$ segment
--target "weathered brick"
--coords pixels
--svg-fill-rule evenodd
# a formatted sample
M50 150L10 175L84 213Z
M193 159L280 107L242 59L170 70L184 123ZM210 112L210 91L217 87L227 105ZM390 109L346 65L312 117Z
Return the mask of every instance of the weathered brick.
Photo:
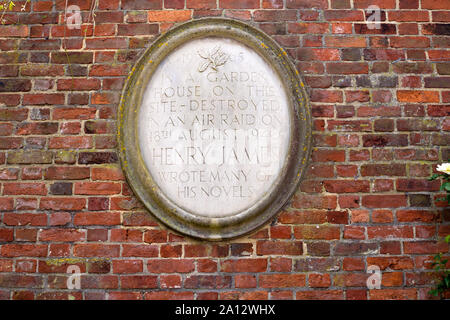
M302 247L302 243L297 241L298 242L275 241L257 241L257 254L260 255L301 255L303 250Z
M302 0L287 0L286 4L287 8L292 8L296 9L298 8L303 9L314 8L325 9L329 6L328 5L327 1L323 0L314 0L310 1Z
M221 263L221 270L224 272L263 272L267 270L267 259L239 259L237 260L226 260Z
M262 274L259 279L261 288L282 288L301 287L305 286L306 278L305 274Z

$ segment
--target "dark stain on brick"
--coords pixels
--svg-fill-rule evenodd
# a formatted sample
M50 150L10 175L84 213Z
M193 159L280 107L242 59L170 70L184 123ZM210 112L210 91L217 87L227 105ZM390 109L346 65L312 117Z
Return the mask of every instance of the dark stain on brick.
M450 24L426 24L424 25L423 26L424 30L432 34L439 35L450 35Z
M88 273L95 273L100 274L109 273L111 268L111 264L110 261L106 260L91 260L93 261L89 261L87 265L88 269Z
M29 80L9 79L0 79L0 92L13 92L30 91L31 87L31 81Z
M51 185L50 186L50 193L54 195L72 195L72 183L64 182L58 182Z
M384 146L387 144L388 140L382 136L373 136L369 137L368 136L365 140L364 138L364 147L379 147Z
M85 133L87 134L91 134L95 133L96 129L96 123L93 121L87 121L85 124Z
M429 207L431 204L431 200L429 195L423 194L410 194L409 196L408 194L410 205L414 207Z
M384 24L379 24L379 29L375 24L373 29L369 29L367 24L355 24L355 33L358 34L396 34L397 30L395 24L390 24L382 23Z
M81 152L79 155L78 163L81 164L97 164L110 163L114 163L118 162L118 158L116 153L110 152Z

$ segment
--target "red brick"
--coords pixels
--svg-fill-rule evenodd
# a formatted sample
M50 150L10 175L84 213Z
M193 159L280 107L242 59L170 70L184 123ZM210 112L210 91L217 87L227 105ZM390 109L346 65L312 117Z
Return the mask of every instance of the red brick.
M83 167L66 167L62 166L56 167L50 167L46 169L45 175L46 179L55 180L77 180L86 179L90 177L90 169Z
M361 166L361 175L364 176L405 176L406 174L406 166L403 164L365 164Z
M354 6L355 8L366 9L371 5L375 5L381 8L386 9L395 9L396 7L396 1L394 0L355 0L354 2Z
M257 241L257 255L301 255L303 250L302 247L302 243L298 241L294 242L280 241Z
M47 230L42 230L39 234L39 240L41 241L68 242L81 241L85 240L86 236L85 230L71 229L49 229Z
M172 291L152 291L150 292L145 292L144 297L144 299L149 300L193 300L194 298L194 294L193 292L183 291L178 291L174 292Z
M337 175L340 177L356 177L358 172L358 167L353 165L340 165L336 167Z
M255 21L293 21L297 20L297 14L296 10L269 10L271 11L265 10L257 10L253 12L253 17Z
M270 237L273 239L290 239L291 237L291 228L286 226L274 226L270 228Z
M332 193L355 193L362 192L360 193L369 192L370 187L369 181L357 180L326 180L323 182L326 191Z
M263 272L267 270L267 259L239 259L237 260L226 260L221 263L221 270L224 272Z
M190 19L192 15L192 11L190 10L181 10L157 11L152 10L148 11L148 21L151 22L176 22L185 21Z
M335 47L339 48L346 47L357 47L361 48L366 47L366 38L364 37L358 37L338 36L329 36L325 37L325 43L327 47Z
M202 259L197 261L197 270L200 272L210 273L219 271L218 270L218 265L216 261L214 260L206 259Z
M238 288L255 288L257 285L256 277L253 275L236 275L235 278L235 287Z
M142 260L114 260L113 263L113 272L122 274L123 273L139 273L143 271L143 264Z
M417 299L417 289L411 288L407 288L409 289L382 289L370 290L369 293L369 298L372 300L413 300Z
M429 9L434 10L438 9L449 10L449 6L448 3L435 0L421 0L421 5L422 9Z
M78 136L75 136L71 137L54 137L50 138L49 144L49 148L52 149L81 149L92 148L93 144L92 139L91 137Z
M377 227L367 227L368 238L371 239L375 239L373 238L379 239L402 238L412 238L413 236L413 228L409 226L381 226Z
M430 43L429 38L425 37L424 37L402 36L404 37L391 37L390 39L390 43L391 47L398 48L424 48L429 47Z
M23 97L23 104L26 105L58 105L64 104L64 102L65 98L63 94L51 93L46 94L42 93L38 93L40 94L25 94Z
M0 282L3 288L40 288L42 289L44 285L42 276L29 275L11 274L0 274Z
M5 242L13 241L14 237L14 229L0 229L0 241Z
M407 254L433 254L441 252L445 252L448 251L448 244L443 242L427 241L416 241L414 242L403 242L404 253Z
M286 4L287 8L293 8L297 9L298 8L302 9L313 8L325 9L329 6L326 0L313 0L309 1L305 0L287 0Z
M96 90L100 89L101 84L99 79L91 78L93 79L61 79L57 81L57 89L60 91L87 91Z
M318 300L322 299L331 300L343 300L344 298L344 294L342 290L316 290L312 291L297 291L296 294L296 299L299 300Z
M3 188L3 194L6 195L46 195L47 193L47 189L45 184L43 183L4 183Z
M124 64L122 65L117 65L113 66L109 65L92 65L90 69L89 76L105 77L106 76L120 76L127 75L128 73L128 65Z
M4 37L18 37L22 38L23 37L28 37L29 33L29 31L28 26L24 25L2 25L4 26L0 26L0 34Z
M112 182L76 182L74 189L75 194L86 195L108 195L117 194L121 192L121 184Z
M325 223L327 219L325 211L314 210L297 211L283 212L279 215L278 220L280 223L289 224L318 224Z
M406 206L406 196L402 195L367 195L362 197L362 205L371 208L385 208L394 207L392 208Z
M325 149L316 149L318 150L313 150L312 157L313 161L318 162L341 162L345 161L345 150Z
M313 239L334 240L340 238L340 227L322 226L309 226L305 225L305 226L294 227L294 234L295 238L300 239Z
M325 90L318 89L314 89L311 93L311 97L310 97L312 102L332 103L337 102L343 102L343 96L341 91Z
M362 11L358 10L325 10L324 13L325 19L331 21L364 21L364 16Z
M308 278L309 286L309 287L314 288L326 288L330 286L331 284L331 279L329 274L310 274Z
M316 60L325 61L335 61L339 60L339 51L336 49L331 49L311 48L301 48L297 49L297 57L299 60L306 61L318 61Z
M365 229L364 227L352 226L345 226L343 236L344 239L360 239L364 240L366 238L365 233Z
M231 288L231 276L224 276L204 275L200 276L196 275L191 275L185 279L184 288L212 289L216 289Z
M46 244L3 244L0 251L3 257L46 257L48 249Z
M185 259L153 259L148 261L147 266L147 270L152 273L188 273L194 271L194 261Z
M123 250L122 251L122 256L127 257L157 257L158 255L158 247L154 245L144 245L125 244L123 245L122 246Z
M333 63L327 63L326 65L328 73L335 74L367 74L368 72L368 67L367 63L363 62L337 62Z
M124 289L132 289L136 288L139 289L144 289L157 288L157 277L155 276L141 275L137 276L122 276L121 279L121 287Z
M108 212L80 212L75 214L74 219L74 224L77 225L116 225L120 224L120 213L116 212L106 211Z
M92 168L92 179L95 180L124 180L124 176L122 171L120 168L100 167L95 167L97 168Z
M240 0L242 1L234 0L219 0L219 8L230 9L240 9L238 8L245 9L256 9L260 7L260 1L258 0Z
M118 257L120 252L120 245L104 244L75 244L73 248L74 256L85 257Z
M62 211L69 210L67 211L81 210L85 208L86 204L86 200L82 198L71 198L51 197L41 198L40 204L40 208L46 210L53 210Z
M295 34L321 34L328 33L329 27L329 23L306 22L298 22L296 23L288 23L288 32ZM339 56L339 52L335 49L316 49L316 51L326 54L328 57L332 57L332 59L325 59L328 60L338 60ZM303 52L300 48L296 52ZM310 58L306 60L311 60Z
M96 108L55 108L53 111L53 117L51 117L55 120L68 119L66 120L75 119L83 120L95 118Z
M299 208L303 209L307 208L326 209L335 209L337 204L337 197L332 195L311 195L303 194L295 197L292 206L295 208Z
M438 191L441 183L438 181L433 181L414 179L398 179L396 183L397 187L397 191L409 191L407 192L416 191Z
M270 271L281 272L290 272L292 269L292 259L279 257L277 258L271 258L270 261Z
M433 211L421 210L398 210L396 214L398 222L421 222L430 223L435 221L438 219L438 215L434 212Z
M306 278L305 274L262 274L259 278L259 284L261 288L286 288L301 287L305 286Z

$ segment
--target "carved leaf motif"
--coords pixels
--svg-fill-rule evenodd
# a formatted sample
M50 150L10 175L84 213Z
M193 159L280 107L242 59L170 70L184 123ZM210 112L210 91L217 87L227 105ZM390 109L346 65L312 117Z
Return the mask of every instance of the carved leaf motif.
M202 72L206 70L210 64L210 61L208 61L200 63L198 70L200 72Z
M220 50L220 46L215 46L214 48L207 53L203 51L198 50L197 52L201 58L207 60L206 62L202 62L199 66L198 71L201 72L205 71L210 65L213 70L217 71L217 67L222 65L225 64L229 57L229 56Z
M212 56L218 52L220 48L220 46L217 46L213 48L210 53L210 56Z
M202 57L204 59L208 59L208 53L207 55L204 51L200 51L201 50L197 51L197 52L201 58Z
M215 65L216 67L225 64L228 58L228 55L227 55L223 53L220 55L219 55L215 61Z

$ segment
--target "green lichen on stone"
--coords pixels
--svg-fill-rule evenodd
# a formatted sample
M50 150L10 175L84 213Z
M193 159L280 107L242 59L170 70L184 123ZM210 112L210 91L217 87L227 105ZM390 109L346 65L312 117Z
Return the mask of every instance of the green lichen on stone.
M60 150L62 151L58 151L55 156L55 162L58 163L65 163L72 164L76 162L76 152L74 151Z
M81 258L55 258L53 259L49 259L45 260L46 265L59 266L67 264L72 264L85 263L86 261L85 259Z
M83 264L87 263L104 262L110 262L111 259L107 258L103 258L102 257L98 258L54 258L45 260L45 264L53 266L58 266L74 264Z

